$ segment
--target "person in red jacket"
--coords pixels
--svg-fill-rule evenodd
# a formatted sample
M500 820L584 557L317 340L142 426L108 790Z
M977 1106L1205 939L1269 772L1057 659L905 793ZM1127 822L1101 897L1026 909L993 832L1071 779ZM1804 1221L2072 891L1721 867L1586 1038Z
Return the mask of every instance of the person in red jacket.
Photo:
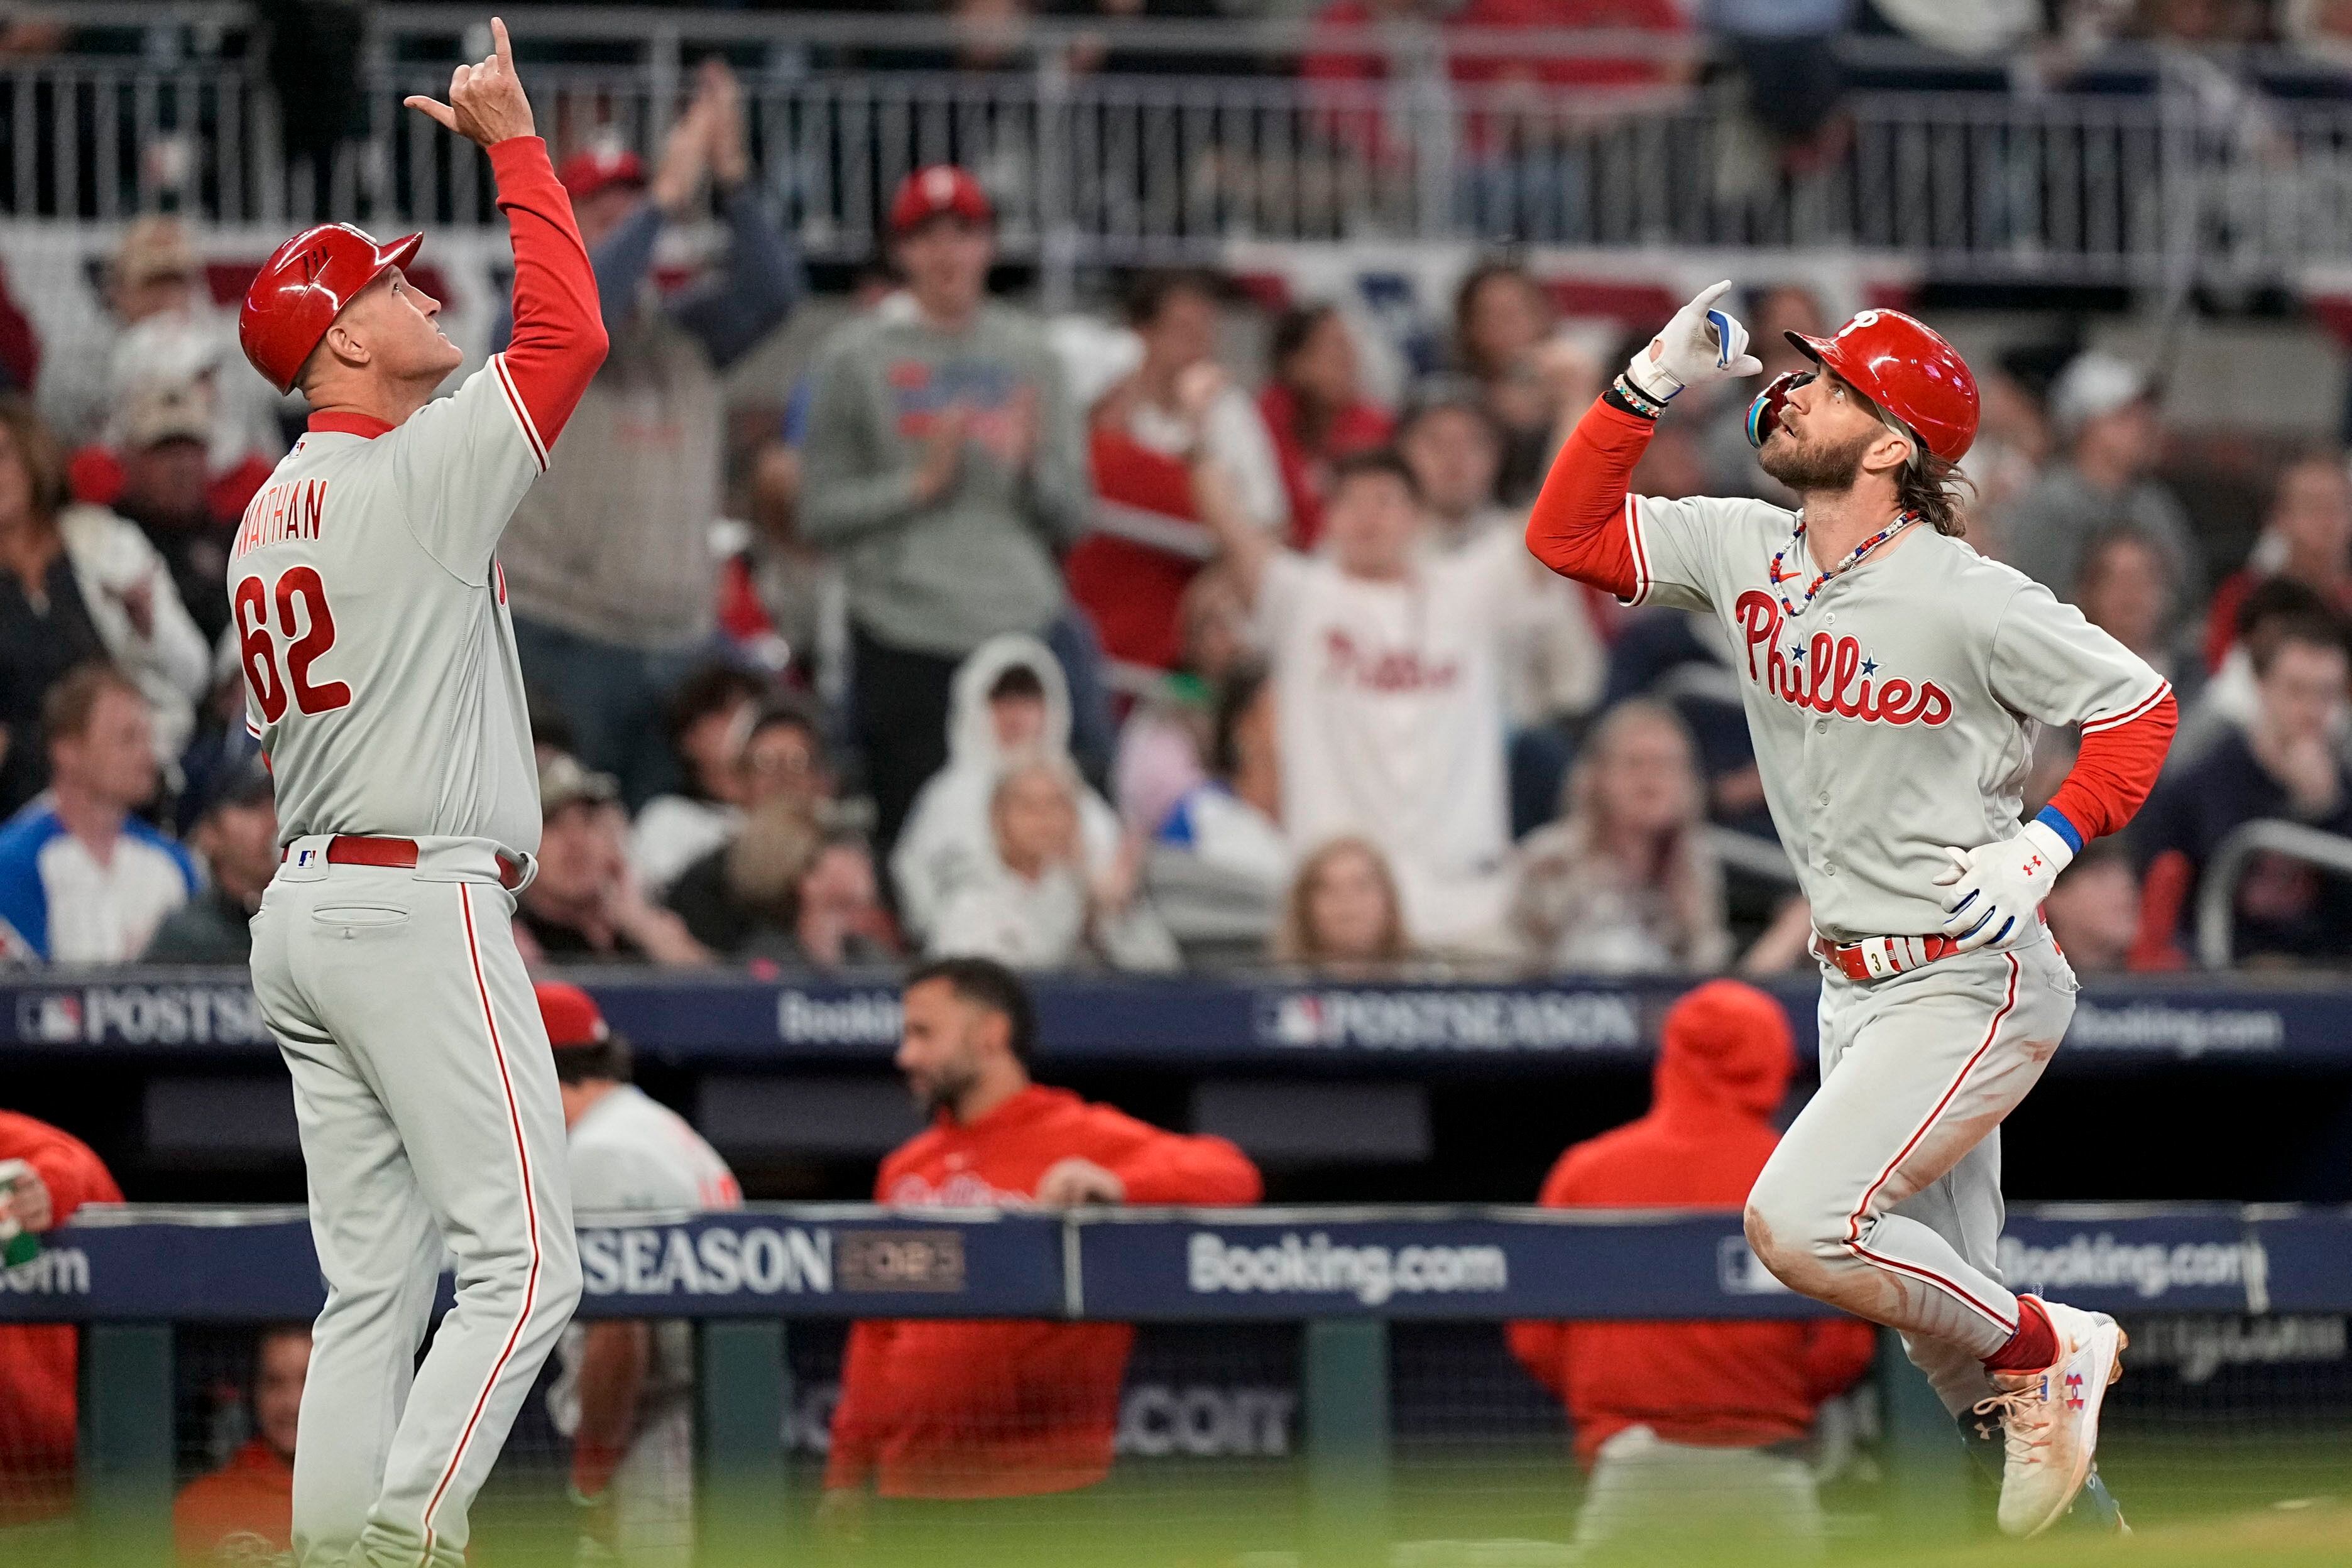
M833 1427L821 1524L838 1536L862 1534L867 1491L893 1500L1002 1500L1072 1492L1101 1481L1110 1469L1120 1385L1134 1335L1129 1324L1038 1322L865 1321L852 1329ZM1123 1203L1213 1205L1250 1204L1261 1196L1260 1175L1240 1150L1219 1137L1175 1135L1062 1090L1033 1083L1028 1066L1034 1032L1033 1005L1018 977L992 960L953 956L925 965L909 975L903 995L903 1037L895 1061L933 1124L883 1161L875 1198L891 1206L1047 1207ZM975 1516L964 1507L950 1516L960 1529Z
M1795 1550L1819 1549L1822 1523L1809 1469L1790 1448L1806 1436L1821 1403L1851 1386L1870 1365L1875 1340L1869 1324L1843 1317L1812 1321L1516 1322L1507 1330L1511 1352L1569 1407L1578 1461L1591 1472L1577 1539L1585 1549L1681 1525L1735 1522L1752 1539L1768 1530ZM1649 1114L1569 1149L1550 1171L1538 1199L1544 1207L1739 1209L1780 1138L1769 1118L1780 1104L1796 1064L1790 1023L1778 1001L1747 984L1719 978L1686 993L1666 1015Z
M309 1324L286 1324L263 1331L257 1346L250 1396L255 1436L238 1448L220 1469L189 1483L175 1499L173 1513L176 1554L182 1568L205 1568L291 1558L293 1469L300 1403L312 1346Z
M78 1343L76 1328L66 1324L0 1324L0 1529L66 1518L73 1507L78 1414ZM0 1162L22 1161L31 1174L19 1171L0 1195L0 1213L36 1236L52 1229L88 1202L121 1203L122 1195L95 1152L71 1135L28 1116L0 1111ZM8 1288L40 1292L48 1278L38 1256L12 1275Z

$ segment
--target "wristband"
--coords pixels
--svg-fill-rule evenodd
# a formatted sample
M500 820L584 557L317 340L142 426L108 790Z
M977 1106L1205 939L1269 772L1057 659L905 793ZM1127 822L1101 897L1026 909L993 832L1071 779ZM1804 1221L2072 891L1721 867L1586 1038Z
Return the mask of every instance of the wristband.
M1623 412L1654 422L1659 419L1665 410L1665 404L1650 397L1633 386L1626 374L1620 373L1603 394L1603 401Z

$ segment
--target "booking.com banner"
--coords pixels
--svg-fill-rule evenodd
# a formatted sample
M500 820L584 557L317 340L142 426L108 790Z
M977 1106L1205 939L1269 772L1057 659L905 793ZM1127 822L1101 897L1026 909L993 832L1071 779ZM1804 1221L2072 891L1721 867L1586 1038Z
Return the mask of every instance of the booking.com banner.
M919 1210L833 1206L763 1206L716 1215L580 1218L584 1315L728 1318L997 1317L1200 1322L1360 1317L1476 1321L1528 1317L1752 1319L1817 1315L1822 1309L1782 1288L1748 1253L1736 1214L1579 1213L1517 1208L1006 1211ZM2352 1211L2212 1207L2054 1209L2012 1216L2000 1261L2011 1287L2120 1314L2352 1312ZM38 1257L0 1275L0 1321L277 1321L311 1316L324 1293L301 1211L98 1207L46 1237Z
M1681 981L1559 979L1536 984L1294 985L1216 977L1036 977L1041 1055L1049 1064L1135 1064L1198 1069L1225 1064L1363 1067L1376 1063L1417 1071L1554 1069L1571 1061L1643 1062L1654 1050L1658 1019L1685 988ZM889 976L767 982L739 977L619 976L602 970L577 974L617 1028L646 1055L684 1064L782 1064L798 1061L886 1063L899 1037L898 991ZM2326 1066L2352 1061L2352 995L2332 991L2171 982L2084 988L2054 1071L2095 1071L2166 1062ZM0 984L0 1049L58 1054L275 1055L275 1049L241 972L109 970L79 976L52 974ZM1814 983L1789 977L1770 988L1789 1009L1801 1051L1813 1051Z

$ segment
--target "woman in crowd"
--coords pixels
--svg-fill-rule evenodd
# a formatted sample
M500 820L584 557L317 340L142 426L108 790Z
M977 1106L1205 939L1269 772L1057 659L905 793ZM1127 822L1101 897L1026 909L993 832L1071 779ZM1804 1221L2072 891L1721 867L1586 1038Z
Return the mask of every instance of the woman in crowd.
M1474 267L1456 290L1454 314L1455 353L1461 371L1476 382L1480 403L1503 435L1503 453L1495 489L1505 504L1520 505L1531 499L1548 470L1562 396L1558 375L1547 370L1540 354L1554 329L1554 311L1544 288L1517 262L1494 258ZM1599 391L1596 385L1574 404L1579 408Z
M1258 405L1275 444L1289 508L1293 543L1301 549L1311 547L1319 535L1324 500L1333 463L1351 454L1381 446L1390 439L1393 423L1390 414L1366 399L1361 390L1359 355L1349 327L1335 306L1321 304L1292 307L1276 320L1270 341L1271 377Z
M180 780L178 759L194 733L196 703L207 689L211 659L204 639L183 603L165 562L136 526L101 507L69 504L65 459L54 437L26 400L0 397L0 817L12 814L47 784L47 767L37 723L44 695L69 669L90 661L110 660L132 680L152 708L157 757L170 790L176 792Z
M1271 952L1276 963L1307 969L1336 978L1374 978L1390 976L1412 956L1395 878L1381 852L1365 839L1349 836L1328 841L1303 860L1291 883Z
M1705 799L1689 734L1670 708L1638 699L1619 705L1598 724L1569 778L1560 820L1531 835L1518 846L1510 919L1529 956L1545 967L1600 972L1717 970L1730 956L1721 869L1704 837Z

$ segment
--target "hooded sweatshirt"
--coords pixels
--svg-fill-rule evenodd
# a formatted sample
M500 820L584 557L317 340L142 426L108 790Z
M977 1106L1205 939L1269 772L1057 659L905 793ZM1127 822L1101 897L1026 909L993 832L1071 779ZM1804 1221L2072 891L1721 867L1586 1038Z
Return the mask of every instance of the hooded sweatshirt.
M1121 1382L1134 1335L1129 1324L1008 1321L864 1321L852 1329L832 1431L826 1488L874 1487L884 1497L938 1499L1023 1496L1075 1490L1102 1479L1111 1464ZM1222 1138L1173 1134L1060 1089L1031 1085L968 1125L946 1114L883 1161L874 1197L893 1207L1029 1207L1044 1173L1065 1157L1083 1156L1121 1176L1129 1204L1208 1205L1254 1204L1263 1192L1258 1171L1238 1149Z
M1761 1447L1802 1437L1820 1402L1844 1390L1868 1367L1874 1347L1874 1331L1853 1318L1806 1322L1514 1322L1507 1331L1511 1350L1529 1372L1568 1405L1579 1462L1590 1467L1600 1446L1621 1429L1643 1424L1669 1442L1703 1447ZM1539 1202L1555 1207L1739 1208L1779 1140L1769 1118L1784 1097L1795 1063L1790 1023L1777 1001L1738 980L1717 979L1688 992L1666 1015L1649 1114L1567 1150L1547 1178Z
M920 936L931 931L950 895L962 888L993 881L1003 870L994 851L990 806L996 781L1009 758L997 742L987 694L1007 669L1023 664L1036 674L1044 693L1045 721L1037 749L1068 758L1072 705L1061 664L1044 643L1034 637L1009 633L985 642L960 664L952 682L948 727L949 762L919 790L890 859L890 872L898 893L901 922L910 935ZM1098 872L1118 853L1120 828L1116 813L1093 789L1085 788L1079 794L1080 824L1088 867Z

